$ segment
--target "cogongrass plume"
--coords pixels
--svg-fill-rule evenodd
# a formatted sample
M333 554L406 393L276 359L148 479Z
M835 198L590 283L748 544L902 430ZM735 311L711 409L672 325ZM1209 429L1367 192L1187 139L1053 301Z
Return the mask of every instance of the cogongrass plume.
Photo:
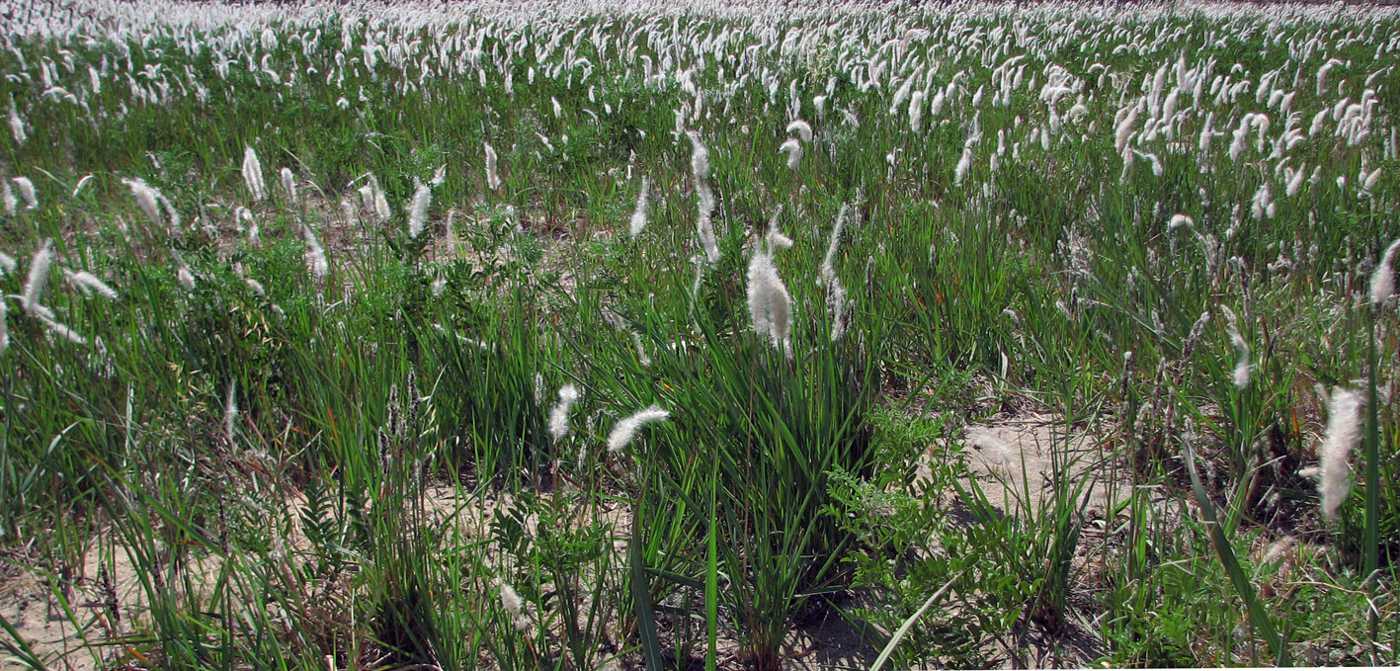
M566 436L569 430L569 414L572 407L579 397L578 388L572 384L566 384L558 391L558 403L551 409L548 420L550 434L553 440L557 442Z
M16 145L23 145L27 139L27 135L24 123L19 114L15 103L13 97L11 97L8 117L8 121L14 141Z
M826 299L827 305L832 314L833 321L830 336L831 341L837 341L844 335L846 324L846 314L848 306L847 293L836 274L834 264L840 241L846 224L850 216L850 204L843 203L839 211L829 240L827 249L820 266L818 283L826 288Z
M819 282L828 284L835 280L836 276L834 265L836 255L838 251L841 238L850 215L850 205L844 202L839 209L829 240L827 248L819 268Z
M3 203L4 210L7 216L15 216L18 205L18 200L15 196L8 180L0 179L0 199Z
M3 354L8 348L9 342L9 338L7 322L7 304L3 297L0 297L0 354Z
M12 257L4 252L0 252L0 276L10 273L14 273L17 268L17 261Z
M755 252L750 262L747 274L747 299L752 325L756 332L769 338L774 346L786 351L789 344L791 313L791 299L777 272L769 253L761 250Z
M800 141L795 138L791 138L782 143L778 151L787 155L787 167L791 170L795 170L799 167L803 151Z
M500 597L502 605L510 619L513 627L518 631L523 633L529 630L530 626L523 601L517 592L508 584L503 581L498 580Z
M176 232L180 225L180 219L178 213L170 202L157 190L138 178L122 180L129 188L139 207L147 217L157 228L164 228L172 233ZM167 227L167 218L170 224Z
M925 94L923 91L915 91L912 95L910 101L908 111L911 129L916 134L921 132Z
M666 420L670 415L669 411L663 409L656 405L652 405L619 421L610 433L607 440L607 449L611 452L616 452L627 446L635 437L637 432L646 425Z
M246 230L249 243L255 246L261 245L260 232L260 227L256 219L252 213L248 208L240 206L235 209L234 217L236 225L240 231L243 230L243 223L246 222L247 226Z
M1233 372L1233 383L1239 390L1247 387L1250 381L1251 369L1250 359L1251 351L1249 346L1241 334L1235 313L1227 306L1222 305L1220 308L1226 319L1226 329L1232 344L1239 356Z
M242 175L245 183L254 201L262 201L268 196L264 180L261 164L255 152L251 146L245 146L245 152L242 167Z
M1329 403L1328 420L1323 442L1319 450L1319 490L1321 497L1321 511L1325 520L1335 521L1341 504L1350 491L1350 468L1348 461L1350 452L1359 442L1361 435L1361 411L1364 405L1364 397L1357 391L1338 387L1333 392Z
M285 196L290 204L296 205L298 202L296 182L293 174L289 168L283 167L280 171L280 179L282 188Z
M805 121L801 119L795 119L788 124L785 130L790 134L796 132L801 141L811 143L813 136L813 132L811 126Z
M649 195L650 181L648 177L643 174L634 210L629 223L629 237L635 239L641 234L647 224L649 213Z
M230 380L227 392L224 413L224 426L226 438L231 445L234 439L234 430L238 413L238 409L236 393L236 380Z
M700 142L698 131L687 131L687 135L692 145L692 153L691 160L692 174L697 181L705 181L709 179L711 167L708 149Z
M416 239L421 235L427 224L428 214L432 196L430 185L423 183L418 183L410 205L408 228L410 238Z
M842 338L846 329L846 315L849 302L844 287L833 277L827 288L827 304L832 314L832 325L829 338L834 342Z
M20 297L21 306L28 315L36 317L50 316L51 312L41 304L44 292L48 282L50 269L53 258L52 239L45 239L38 250L31 259L27 278Z
M793 241L779 230L779 222L783 208L781 203L770 218L767 231L762 242L766 247L770 254L780 250L785 250L793 247Z
M1400 250L1400 239L1396 239L1386 248L1370 278L1369 295L1370 302L1373 307L1379 308L1395 293L1395 274L1394 265L1397 254Z
M87 174L78 181L73 190L70 197L74 199L78 198L80 194L84 189L94 178L94 174Z
M483 143L485 159L485 169L488 189L494 192L500 190L501 186L501 181L497 169L498 157L493 147L488 143Z
M959 161L955 167L954 180L954 185L961 185L970 169L973 156L973 142L970 138L965 144L964 148Z
M81 291L85 294L96 293L110 300L118 300L118 293L111 287L92 274L85 271L74 272L63 268L64 276L69 285Z
M642 341L640 334L635 331L631 331L630 336L638 356L639 362L644 368L650 366L652 361L647 352Z
M127 184L138 206L157 227L163 227L164 223L155 190L139 179L123 179L122 181Z
M37 317L45 326L48 332L68 341L81 346L85 346L87 342L85 338L69 327L56 321L50 314L38 314Z
M38 207L37 195L35 187L31 180L25 176L11 178L25 204L25 209L32 210Z
M697 233L708 262L712 264L719 262L720 254L711 217L715 204L715 198L708 182L710 171L709 152L700 142L698 132L688 130L687 135L692 144L692 171L696 184L698 203Z
M329 266L325 251L315 234L309 226L302 224L302 232L307 246L306 257L309 270L318 283L324 280L329 270Z
M194 276L189 266L180 261L177 271L177 280L180 284L187 292L191 292L195 289L196 281Z

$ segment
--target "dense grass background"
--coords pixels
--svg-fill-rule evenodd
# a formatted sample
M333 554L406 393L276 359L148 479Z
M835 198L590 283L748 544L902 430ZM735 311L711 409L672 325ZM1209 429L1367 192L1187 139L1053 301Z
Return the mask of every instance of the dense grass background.
M1212 6L1089 8L650 5L250 7L95 2L13 8L0 59L0 105L13 101L12 133L0 138L0 170L16 200L0 229L8 347L0 352L0 538L7 573L36 576L86 645L70 656L175 668L596 667L615 663L778 668L795 655L791 631L839 615L872 653L891 642L895 666L1027 664L1037 648L1053 663L1176 666L1270 663L1399 663L1393 561L1400 543L1395 301L1367 301L1370 277L1395 225L1398 18L1388 9ZM973 477L978 449L965 427L1033 413L1053 418L1060 435L1021 489ZM1370 394L1351 459L1356 485L1334 521L1319 517L1317 484L1299 471L1316 465L1334 385ZM746 268L771 225L794 241L773 258L793 304L791 343L780 349L751 327ZM708 151L719 262L702 262L690 130ZM83 342L64 339L22 305L34 256L51 239L56 258L41 302ZM653 404L671 413L616 451L606 445L617 422ZM5 614L0 642L23 666L54 664ZM181 219L151 220L122 179L143 179ZM565 383L581 390L564 438L550 435L548 417ZM412 197L442 167L422 236L408 234ZM815 130L794 170L779 150L795 118ZM241 171L247 147L259 156L270 197L255 201ZM637 239L626 235L643 176L650 180L649 221ZM1237 385L1228 308L1249 351L1247 385ZM383 222L362 206L359 187L380 184L392 215ZM839 318L821 270L827 251L849 306ZM111 301L63 279L87 270L117 290ZM328 274L315 276L306 230L327 251ZM126 566L139 606L109 583ZM499 189L488 176L486 143L498 154ZM26 206L17 177L32 180L38 206ZM287 167L298 195L279 186Z

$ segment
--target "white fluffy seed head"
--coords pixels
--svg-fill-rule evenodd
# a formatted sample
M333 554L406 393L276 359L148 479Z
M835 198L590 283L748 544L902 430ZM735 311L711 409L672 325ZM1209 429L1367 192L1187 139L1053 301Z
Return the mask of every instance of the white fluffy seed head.
M697 204L698 208L697 231L707 261L711 264L717 263L721 259L712 219L712 214L715 204L715 197L706 180L697 180Z
M138 206L147 217L157 227L162 229L165 225L160 204L160 196L157 191L142 180L138 179L126 179L122 180L129 188Z
M415 240L426 228L429 208L431 203L431 190L429 184L419 183L417 187L410 205L409 228L409 236Z
M787 155L787 167L791 170L795 170L799 167L803 152L801 144L796 138L790 138L783 143L779 148L779 152Z
M639 429L648 424L664 421L669 418L670 413L656 405L652 405L619 421L612 430L607 440L607 447L610 452L616 452L627 446L635 437Z
M520 633L527 633L531 627L530 619L523 600L511 586L503 581L497 579L502 604L513 627Z
M799 119L795 119L786 126L786 131L788 134L797 133L800 139L804 142L811 142L813 137L813 132L811 127L806 121Z
M692 153L691 162L693 175L697 181L704 181L709 179L710 175L710 168L709 151L700 141L698 132L694 131L688 131L687 135L692 145Z
M757 333L767 336L775 347L786 351L789 343L791 323L791 298L780 278L769 254L760 252L753 255L747 272L747 298L752 324Z
M973 152L971 144L966 144L959 161L955 167L954 180L954 185L960 185L964 181L971 166Z
M268 197L262 171L262 166L255 152L251 146L245 146L245 152L242 167L242 176L253 200L260 201Z
M834 264L840 241L846 224L850 215L850 209L849 204L843 203L838 213L829 241L828 246L819 269L819 281L829 284L835 280L836 276Z
M1323 443L1319 451L1320 461L1319 473L1320 477L1321 511L1326 520L1335 522L1340 505L1350 491L1350 467L1348 463L1349 454L1359 441L1361 434L1360 412L1365 402L1361 394L1353 390L1338 388L1331 395L1327 425Z
M7 216L14 216L16 212L18 204L18 200L14 194L9 182L4 180L0 180L0 201L3 201L3 206Z
M309 271L317 282L323 281L328 273L329 267L327 256L320 242L310 227L303 224L302 231L307 246L306 253L306 259Z
M64 269L64 275L67 282L75 288L87 293L96 293L110 300L118 300L118 295L115 290L92 274L84 271L74 272Z
M194 291L196 284L196 280L190 268L182 262L177 271L177 279L181 286L188 291Z
M644 175L641 179L641 183L634 211L629 222L629 237L635 239L641 234L647 224L649 213L649 196L650 182L648 177Z
M226 397L224 420L224 425L226 437L232 443L234 436L234 430L236 423L238 412L238 408L236 394L236 380L230 380Z
M53 257L51 239L46 239L31 260L28 274L21 296L21 304L25 311L32 316L48 312L41 305L43 294L48 282L50 269Z
M294 204L298 202L295 177L289 168L283 167L280 172L280 178L281 184L284 194L290 203Z
M16 145L23 145L27 139L27 135L23 121L20 117L13 98L11 98L8 120L12 135Z
M501 187L501 181L497 171L498 156L493 147L488 143L483 143L485 168L487 183L488 188L492 191L498 191Z
M1395 270L1394 266L1397 253L1400 253L1400 239L1396 239L1387 247L1370 279L1370 287L1369 296L1371 304L1378 308L1394 294L1395 288Z
M35 186L28 177L13 177L12 180L16 186L25 204L27 210L32 210L38 207L37 196Z
M579 397L579 392L573 384L565 384L559 391L558 401L549 413L549 431L552 438L556 443L567 435L569 430L568 420L571 409Z
M1221 305L1221 309L1226 318L1226 329L1232 344L1239 356L1233 372L1233 383L1237 388L1242 389L1246 388L1250 382L1251 368L1250 360L1251 354L1250 348L1240 332L1236 315L1228 306Z

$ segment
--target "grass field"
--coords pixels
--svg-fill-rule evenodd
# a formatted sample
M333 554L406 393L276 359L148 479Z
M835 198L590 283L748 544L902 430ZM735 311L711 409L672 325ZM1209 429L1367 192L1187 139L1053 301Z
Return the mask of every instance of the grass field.
M1394 290L1400 221L1400 9L1349 5L660 2L195 4L157 0L0 1L0 180L0 667L62 669L726 669L1400 664L1400 404L1400 319Z

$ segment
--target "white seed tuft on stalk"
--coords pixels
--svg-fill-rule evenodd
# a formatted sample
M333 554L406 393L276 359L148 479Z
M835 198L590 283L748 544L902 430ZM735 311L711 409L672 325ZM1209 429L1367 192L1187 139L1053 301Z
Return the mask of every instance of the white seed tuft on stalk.
M640 411L619 421L610 433L607 442L607 447L610 452L617 452L630 444L640 429L646 425L666 420L670 415L669 411L663 409L656 405L652 405Z
M21 176L12 178L12 180L16 186L27 210L32 210L38 207L37 196L35 186L29 178Z
M549 416L549 431L553 440L557 442L566 436L569 430L568 420L572 407L579 397L579 390L572 384L566 384L559 390L557 403L551 410Z
M231 445L234 439L234 431L239 410L238 409L236 393L236 380L230 380L227 392L226 399L224 417L224 427L227 440Z
M796 132L803 142L811 142L813 138L813 132L811 127L806 121L799 119L795 119L787 125L785 131L790 134Z
M161 211L158 192L140 179L122 179L129 188L139 207L158 228L163 228L165 225Z
M66 280L70 285L86 294L94 292L110 300L118 300L118 293L111 287L92 274L85 271L73 272L64 268L63 272Z
M416 239L421 235L427 224L428 212L431 202L431 189L428 184L418 183L410 205L410 213L408 225L410 238Z
M289 203L294 205L298 203L296 183L294 175L289 168L283 167L280 171L280 179L283 192Z
M1239 390L1247 387L1250 381L1251 371L1250 357L1251 351L1249 346L1241 334L1235 313L1227 306L1222 305L1221 310L1226 319L1226 329L1232 344L1239 356L1233 372L1233 383Z
M27 139L27 135L24 122L20 117L13 98L11 98L8 117L8 121L12 135L16 145L23 145Z
M27 314L32 316L49 315L49 311L40 304L49 278L49 272L53 258L52 243L51 239L45 239L40 248L31 259L29 271L20 299L21 305Z
M791 298L780 278L770 255L760 250L753 255L747 271L747 300L753 327L760 335L767 336L775 347L786 351L790 341Z
M501 186L501 181L497 171L498 156L493 147L488 143L483 143L485 159L485 169L488 189L494 192L500 190Z
M1361 430L1360 412L1365 402L1361 394L1353 390L1338 388L1333 391L1329 404L1328 420L1323 443L1320 449L1319 486L1321 497L1321 512L1326 520L1335 521L1341 504L1350 491L1350 467L1348 463L1349 454L1360 440Z
M510 585L498 580L502 605L517 631L524 633L530 628L529 620L525 611L523 601L517 592Z
M309 226L302 224L302 232L307 246L306 257L309 271L318 283L324 280L330 269L325 251L317 237Z
M649 214L649 197L650 181L648 177L643 174L634 211L631 216L629 224L629 237L635 239L641 234L647 224Z
M261 164L255 152L251 146L245 146L245 152L242 167L242 176L253 200L260 201L266 199L267 195Z
M720 255L712 220L712 213L715 206L715 198L708 182L710 171L709 152L700 142L698 133L690 130L687 135L692 144L692 171L695 179L698 199L697 233L709 264L714 264L719 261Z
M787 167L791 170L795 170L799 167L803 152L801 144L796 138L790 138L783 143L779 148L779 152L787 155Z
M1396 239L1385 250L1376 268L1371 275L1369 295L1371 305L1377 308L1381 307L1395 292L1395 270L1394 266L1397 253L1400 253L1400 239Z

